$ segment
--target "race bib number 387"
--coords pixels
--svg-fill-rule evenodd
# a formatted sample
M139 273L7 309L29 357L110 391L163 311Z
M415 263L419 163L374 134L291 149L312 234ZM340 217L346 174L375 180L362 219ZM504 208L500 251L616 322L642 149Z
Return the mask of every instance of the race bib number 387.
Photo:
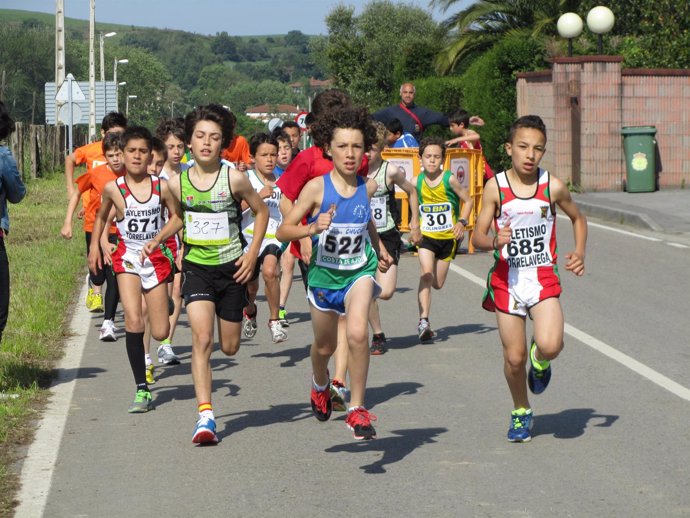
M323 267L341 270L353 270L362 267L367 261L365 246L365 235L367 228L366 224L332 223L329 229L320 234L316 264Z
M185 212L185 238L187 243L194 245L208 246L215 245L224 245L230 243L230 237L228 217L226 213L213 213Z

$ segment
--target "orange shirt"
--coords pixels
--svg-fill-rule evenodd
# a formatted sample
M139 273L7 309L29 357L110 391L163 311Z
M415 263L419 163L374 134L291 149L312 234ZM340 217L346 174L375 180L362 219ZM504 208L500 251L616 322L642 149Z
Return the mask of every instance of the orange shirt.
M86 164L87 172L98 166L106 164L106 160L102 148L102 141L97 141L77 148L74 152L74 154L76 165ZM87 206L90 204L89 191L86 191L82 196L82 204L85 211ZM83 226L85 232L89 232L93 229L94 218L90 222L87 226L86 214L85 216Z
M241 161L250 166L250 150L248 142L243 136L237 134L232 140L228 147L223 150L220 157L236 164Z
M89 193L88 198L88 204L85 205L84 224L84 230L87 232L92 232L96 216L101 206L102 194L106 184L125 174L124 168L121 173L114 173L106 163L89 170L75 181L80 192L85 193ZM108 233L116 233L116 226L112 223Z

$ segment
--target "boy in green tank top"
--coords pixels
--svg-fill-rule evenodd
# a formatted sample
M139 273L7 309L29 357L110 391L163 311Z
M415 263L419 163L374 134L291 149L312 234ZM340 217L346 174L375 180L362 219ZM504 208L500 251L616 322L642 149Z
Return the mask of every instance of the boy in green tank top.
M215 420L211 403L212 380L210 362L214 341L214 321L218 319L221 350L227 355L235 355L240 347L242 311L247 301L246 283L253 275L261 243L268 225L268 209L252 186L246 175L220 162L220 154L233 137L234 124L230 112L219 105L200 106L185 117L185 137L194 157L194 166L171 179L169 183L175 210L171 212L169 221L157 236L145 246L144 254L183 228L182 292L192 332L192 371L199 414L192 441L199 444L218 442ZM241 213L240 204L244 200L256 215L254 230L256 238L243 254L245 243L240 229Z

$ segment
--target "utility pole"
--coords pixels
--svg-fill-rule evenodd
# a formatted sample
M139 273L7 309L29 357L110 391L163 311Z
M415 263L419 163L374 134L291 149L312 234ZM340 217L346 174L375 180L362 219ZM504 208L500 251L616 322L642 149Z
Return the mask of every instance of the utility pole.
M56 0L56 15L55 52L55 80L56 88L59 89L65 79L65 64L64 15L64 0ZM56 125L58 125L57 119L57 115L63 102L56 102Z
M89 36L89 125L88 136L89 142L96 132L96 102L95 79L95 52L94 48L95 32L95 0L90 0L90 13Z

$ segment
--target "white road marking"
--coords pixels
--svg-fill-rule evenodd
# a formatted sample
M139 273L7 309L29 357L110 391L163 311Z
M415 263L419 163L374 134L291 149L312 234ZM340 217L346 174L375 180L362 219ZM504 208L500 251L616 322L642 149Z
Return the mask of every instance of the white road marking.
M565 333L574 338L598 352L610 358L657 385L662 388L683 399L690 401L690 390L658 372L648 367L640 362L582 331L566 323L565 326ZM476 284L482 287L486 287L486 280L462 269L455 264L451 263L449 268L459 275Z
M23 462L20 481L21 486L18 496L19 505L14 516L18 518L30 518L43 516L51 485L54 470L72 400L77 375L85 347L86 334L90 325L90 315L82 304L75 311L70 326L72 336L65 346L65 355L58 366L56 379L52 383L50 400L42 416L34 439ZM78 301L86 300L86 283L79 297Z
M667 242L668 245L674 247L683 249L687 249L690 248L689 246L679 243L671 242Z
M592 222L588 220L587 223L588 227L598 228L621 234L649 241L656 242L662 242L662 239L648 236L638 233L630 231L624 230L609 226ZM570 221L568 217L559 213L557 216L560 219L564 219Z

